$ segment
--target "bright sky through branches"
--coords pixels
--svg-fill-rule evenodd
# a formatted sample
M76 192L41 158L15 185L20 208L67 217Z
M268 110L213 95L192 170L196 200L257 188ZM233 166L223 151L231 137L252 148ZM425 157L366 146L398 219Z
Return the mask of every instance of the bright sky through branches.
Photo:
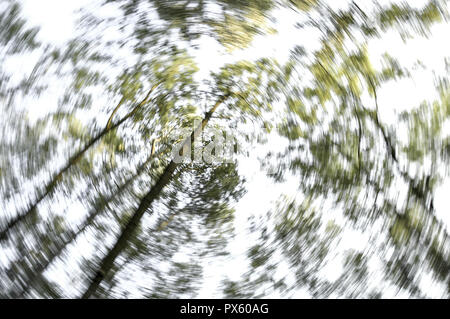
M413 72L412 77L384 86L378 93L382 121L389 124L395 124L395 115L404 110L417 106L424 100L436 99L435 76L444 73L446 57L450 57L450 45L448 39L450 32L450 24L443 23L433 27L430 39L418 38L403 42L400 37L392 32L377 40L372 40L369 44L369 52L377 69L381 66L376 64L387 50L390 55L402 60L402 64ZM264 56L272 56L282 61L288 57L290 49L295 41L309 48L318 46L317 34L296 29L294 25L294 16L285 11L283 16L279 18L276 27L278 34L262 37L256 37L251 47L245 50L237 51L230 55L223 53L219 54L219 45L211 39L202 39L201 48L196 55L200 68L199 77L205 77L210 70L215 70L225 63L243 59L254 59ZM75 33L74 11L85 6L95 7L96 0L22 0L24 13L30 20L30 24L42 26L40 36L44 40L61 44ZM265 213L265 209L282 194L295 194L296 190L295 180L291 179L283 185L275 185L260 171L256 156L259 152L255 151L250 158L241 160L240 168L248 180L248 192L238 205L236 224L243 225L247 219L246 212L256 212ZM446 180L437 190L435 201L436 215L450 228L450 198L448 194L450 187L450 181ZM242 270L240 256L245 254L246 246L239 243L246 239L238 237L231 246L237 257L230 263L236 267L228 267L229 276L237 278ZM361 240L368 240L362 234L347 233L342 244L345 249L361 244ZM210 292L214 285L214 273L218 268L211 267L204 271L210 285L202 290L200 297L210 297ZM42 116L46 105L30 108L30 118ZM333 6L344 6L348 1L330 1ZM27 61L21 61L22 65L16 65L20 69L27 69ZM336 270L328 267L329 276L333 277ZM446 134L450 134L450 123L446 124ZM417 64L418 59L422 62L424 67ZM416 1L418 5L424 1ZM367 96L367 103L371 103ZM269 147L275 143L268 143Z

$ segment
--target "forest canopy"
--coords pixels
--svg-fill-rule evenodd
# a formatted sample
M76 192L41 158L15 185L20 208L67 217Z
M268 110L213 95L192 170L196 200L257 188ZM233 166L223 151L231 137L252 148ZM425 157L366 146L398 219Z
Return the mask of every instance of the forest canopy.
M426 64L413 48L413 42L431 43L439 30L450 31L447 0L407 1L245 0L94 0L70 14L75 30L61 42L53 41L39 24L34 23L26 1L6 0L0 4L0 222L0 298L262 298L267 297L356 298L423 297L446 298L450 297L450 249L448 208L435 198L449 183L450 143L450 65L444 43L434 54L440 57L438 69ZM433 88L416 87L417 92L400 92L401 83L426 82ZM401 43L408 55L395 54ZM420 81L428 71L432 80Z

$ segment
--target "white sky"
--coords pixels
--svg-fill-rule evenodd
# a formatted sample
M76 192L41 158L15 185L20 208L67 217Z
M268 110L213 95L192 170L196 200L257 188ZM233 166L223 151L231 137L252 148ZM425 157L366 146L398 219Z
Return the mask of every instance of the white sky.
M412 106L416 106L423 100L428 100L435 95L435 87L433 81L433 71L441 72L444 68L444 57L450 56L449 24L441 24L433 28L432 39L419 39L411 40L405 45L398 36L391 34L381 40L371 41L369 51L373 57L373 61L377 61L382 54L388 51L390 55L401 58L402 64L408 67L412 66L417 60L421 60L428 69L423 71L418 71L412 79L403 80L387 87L379 92L379 101L382 114L382 120L387 123L393 123L395 113ZM302 44L313 45L317 42L314 33L304 32L293 27L293 18L289 16L284 16L277 25L278 35L257 39L250 49L236 53L232 56L217 56L217 45L212 41L206 40L202 49L197 56L201 67L201 74L218 67L224 63L243 58L252 59L256 56L272 55L284 60L288 55L293 39L301 39ZM88 0L22 0L24 12L30 19L30 23L42 26L40 36L47 40L61 44L74 34L73 11L87 5L92 5L96 1ZM282 194L295 194L297 186L293 180L285 184L273 184L260 169L254 157L240 162L240 166L246 171L248 192L238 205L237 218L237 225L245 225L248 215L239 212L265 213L268 207L273 207L272 203ZM447 179L443 185L437 190L435 201L436 210L439 217L450 226L450 199L447 194L450 189L450 180ZM344 236L343 245L347 248L360 248L366 240L356 233L349 232ZM201 291L200 297L209 298L217 278L217 268L205 269L205 276L210 279L209 285ZM232 279L237 279L238 275L242 270L243 257L228 261L227 270ZM247 239L239 237L232 246L234 252L242 256L246 253L247 246L240 244ZM329 269L329 276L333 278L340 268ZM337 6L347 2L346 0L334 1L329 2Z

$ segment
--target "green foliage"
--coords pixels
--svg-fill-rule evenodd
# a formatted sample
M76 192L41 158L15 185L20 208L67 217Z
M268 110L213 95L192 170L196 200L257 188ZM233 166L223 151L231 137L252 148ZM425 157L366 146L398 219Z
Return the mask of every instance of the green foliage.
M20 5L15 2L10 2L2 5L5 5L4 11L0 13L0 25L2 25L0 32L0 45L6 47L6 52L2 52L2 54L15 54L30 50L37 48L40 44L36 38L39 31L39 28L26 28L26 20L20 16Z
M119 4L123 14L123 18L129 20L139 17L134 33L140 42L153 43L152 39L158 26L153 23L154 17L150 15L142 15L140 10L143 6L147 5L149 12L156 11L158 19L164 23L164 27L173 30L181 36L181 38L192 43L203 35L211 36L229 49L242 48L247 47L255 35L274 31L267 25L269 12L276 7L276 2L271 0L235 1L226 0L208 1L198 0L194 1L174 0L169 1L159 0L151 1L147 4L142 1L108 0L104 2ZM143 46L138 47L143 52L147 49Z
M200 1L147 1L109 0L105 4L120 7L124 16L103 20L93 15L83 17L85 32L58 48L48 46L30 76L15 85L1 68L0 93L7 119L1 126L0 187L2 211L9 211L1 219L2 247L15 252L0 275L0 291L4 297L57 297L77 296L101 274L101 284L92 291L95 297L195 298L202 285L203 268L211 261L229 262L229 246L237 234L236 225L245 228L249 235L246 267L242 266L242 280L221 279L222 294L231 298L258 298L273 293L291 297L300 286L315 297L343 296L351 298L380 296L380 292L372 287L370 263L376 252L394 252L381 258L384 279L413 296L422 296L420 281L430 273L434 281L449 286L449 242L445 226L436 216L433 200L436 189L447 175L450 158L450 138L444 134L450 115L450 97L446 78L439 81L439 99L401 113L394 128L382 122L377 98L384 84L411 75L398 59L385 54L381 70L375 70L368 51L368 40L394 29L403 35L428 34L432 24L446 20L446 5L433 0L419 10L404 3L384 7L375 5L373 12L363 12L353 0L346 9L334 10L322 1ZM236 224L240 217L236 206L247 191L237 163L173 163L168 155L179 137L171 138L181 129L190 128L199 117L209 128L234 130L240 144L262 141L273 134L288 145L276 158L268 156L269 175L277 182L294 177L298 187L297 198L284 197L258 217L251 215L244 226ZM305 46L293 46L289 60L283 64L270 57L227 63L198 82L199 65L190 52L202 36L213 37L227 49L246 48L257 35L271 34L270 20L278 8L292 8L299 18L299 26L320 30L320 47L314 51ZM16 3L9 2L0 16L0 51L5 57L39 48L36 29L28 29ZM376 229L371 251L346 250L342 257L343 274L331 281L322 274L335 257L339 241L347 230L365 230ZM31 123L20 110L18 96L36 98L52 82L59 97L57 109ZM73 285L60 285L47 274L55 267L68 267ZM118 27L116 40L105 40L96 33L102 25ZM79 239L87 241L92 249L79 252ZM406 189L406 199L398 199L398 187ZM25 210L29 216L12 223ZM201 143L194 141L195 146L205 147L208 137ZM144 282L132 277L139 273Z

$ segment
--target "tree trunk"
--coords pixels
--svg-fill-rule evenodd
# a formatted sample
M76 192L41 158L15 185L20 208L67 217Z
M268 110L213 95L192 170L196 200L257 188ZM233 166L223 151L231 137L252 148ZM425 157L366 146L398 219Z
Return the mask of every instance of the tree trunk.
M135 114L138 109L148 102L148 99L153 89L152 87L145 99L138 104L134 109L113 125L108 125L96 136L79 151L70 157L67 163L46 185L43 192L39 195L37 197L28 209L24 212L19 214L7 223L5 227L0 232L0 240L6 239L10 230L20 222L24 221L36 208L40 202L52 192L65 173L74 165L79 162L83 155L98 141L108 133L118 127Z
M143 215L152 204L159 196L163 188L169 183L178 164L171 160L155 184L151 189L142 199L138 207L131 218L126 225L124 229L114 245L107 255L103 259L98 270L95 275L91 280L86 290L80 298L88 298L94 294L107 274L111 269L115 260L120 253L126 246L127 243L134 233ZM220 104L228 98L228 94L217 101L215 105L206 114L200 125L202 129L206 126L212 115L216 110ZM189 139L193 140L199 128L192 133L190 137L185 140L181 149L182 151L184 145L189 142Z
M147 160L141 164L139 166L136 172L121 185L117 188L115 192L102 201L100 205L93 208L88 214L88 216L79 228L75 231L71 231L65 238L62 242L56 244L56 249L52 253L52 255L34 269L32 275L27 280L25 284L18 293L16 297L23 298L24 295L47 268L62 252L65 248L73 242L79 235L85 231L85 230L103 210L111 200L115 198L128 188L131 184L143 171L153 157L155 148L155 140L152 144L152 148L151 153Z

